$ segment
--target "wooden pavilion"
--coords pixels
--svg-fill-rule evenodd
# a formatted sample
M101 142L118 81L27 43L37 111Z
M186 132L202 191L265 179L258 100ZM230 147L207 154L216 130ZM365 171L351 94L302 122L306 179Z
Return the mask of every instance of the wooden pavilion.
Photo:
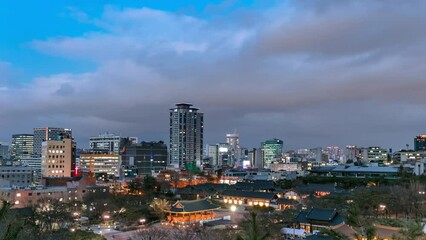
M203 220L209 220L214 218L215 216L214 210L218 209L219 206L212 204L209 200L205 199L198 199L200 200L178 201L173 204L171 208L166 211L168 215L167 219L169 223L174 224L191 224L198 223Z

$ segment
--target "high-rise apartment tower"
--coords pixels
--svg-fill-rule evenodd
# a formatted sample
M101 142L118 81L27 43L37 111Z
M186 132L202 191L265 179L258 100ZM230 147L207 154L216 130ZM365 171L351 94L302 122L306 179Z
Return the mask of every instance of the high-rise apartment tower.
M182 103L180 104L176 104L175 108L170 109L170 146L169 163L177 167L191 169L201 164L203 143L203 113L198 112L199 109L193 108L191 104Z

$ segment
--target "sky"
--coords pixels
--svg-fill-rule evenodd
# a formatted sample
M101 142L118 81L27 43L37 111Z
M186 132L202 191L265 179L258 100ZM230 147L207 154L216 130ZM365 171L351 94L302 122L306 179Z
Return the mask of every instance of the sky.
M125 0L109 1L66 0L62 1L0 1L0 110L0 142L10 142L12 133L31 133L33 128L50 126L72 128L79 147L87 147L89 137L106 131L123 135L136 136L145 141L169 140L168 111L177 103L184 102L191 103L205 114L205 143L224 142L226 132L239 132L242 146L258 147L261 141L272 138L283 138L286 149L307 148L352 144L360 146L379 146L396 149L404 148L407 143L412 147L415 136L426 132L426 2L419 0L406 1L390 0L331 0L327 1L313 0L218 0L212 1L196 0L164 1L160 0L138 1Z

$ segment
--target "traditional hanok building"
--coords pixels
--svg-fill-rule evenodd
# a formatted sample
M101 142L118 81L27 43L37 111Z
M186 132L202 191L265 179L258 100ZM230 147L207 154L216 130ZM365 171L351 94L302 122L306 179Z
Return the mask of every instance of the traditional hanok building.
M311 233L316 230L320 230L324 228L330 228L338 225L344 222L342 216L334 209L312 208L308 211L301 211L298 215L296 219L297 223L301 229L305 229L306 231Z
M180 195L180 199L187 200L192 200L204 198L218 198L219 194L225 190L228 185L226 184L220 184L207 183L203 184L187 186L183 188L178 188L177 190L177 194Z
M276 193L264 192L241 191L233 190L226 190L222 192L223 202L229 204L241 205L258 206L262 206L269 207L271 203L271 201L275 199L276 197Z
M248 191L263 192L273 192L278 189L277 188L274 183L273 181L263 180L247 180L240 182L235 183L237 184L231 185L227 189L234 190Z
M291 199L298 201L300 201L305 198L309 196L321 197L329 195L343 190L336 189L334 185L332 184L306 184L308 185L293 188L284 193L284 198Z
M169 214L167 218L169 223L176 224L186 225L199 223L200 221L213 219L215 216L214 210L218 209L219 206L212 204L209 200L205 199L200 199L198 200L183 201L178 201L171 206L170 210L165 211Z
M276 201L276 203L278 207L279 210L291 209L295 209L296 207L299 203L298 201L292 199L282 198L278 198Z

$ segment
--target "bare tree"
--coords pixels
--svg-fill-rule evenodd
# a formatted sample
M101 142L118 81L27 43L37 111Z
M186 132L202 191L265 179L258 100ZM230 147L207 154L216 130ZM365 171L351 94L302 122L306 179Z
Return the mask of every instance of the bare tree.
M147 229L139 230L129 239L133 240L169 240L169 233L165 230L159 228L155 228L154 227Z
M198 240L200 239L196 230L196 228L175 228L173 231L173 239L178 240Z

